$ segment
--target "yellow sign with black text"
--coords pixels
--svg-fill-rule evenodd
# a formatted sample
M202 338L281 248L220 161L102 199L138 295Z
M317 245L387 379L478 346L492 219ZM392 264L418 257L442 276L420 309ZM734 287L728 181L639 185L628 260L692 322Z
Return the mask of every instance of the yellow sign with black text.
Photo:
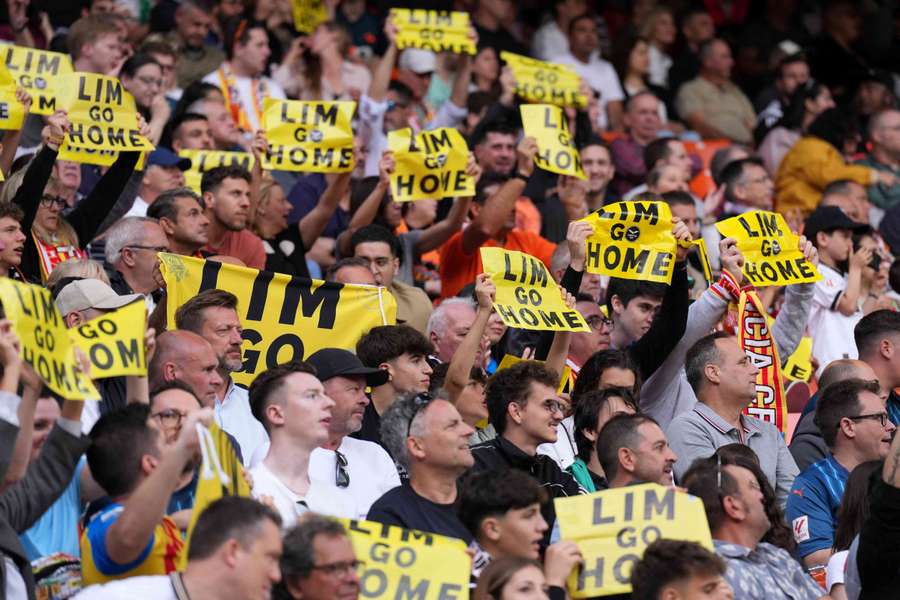
M132 375L144 376L147 372L144 342L147 318L147 308L145 302L138 300L126 306L98 317L70 330L75 345L83 351L91 361L91 376L95 379Z
M329 16L325 4L324 0L292 0L292 12L296 31L306 34L312 34L318 25L328 20Z
M303 359L321 348L334 347L353 350L360 337L373 326L396 324L396 301L385 287L344 284L307 279L161 252L160 259L168 296L167 313L168 323L174 327L176 309L201 291L209 289L225 289L238 297L238 312L243 328L243 369L232 376L236 383L248 386L258 373L288 361Z
M12 76L8 70L0 64L0 129L5 130L18 130L22 128L25 116L25 107L16 97L16 92L17 86Z
M783 374L789 379L799 381L808 382L812 376L813 370L811 361L812 347L812 338L807 336L801 339L796 349L786 362L782 370Z
M516 328L534 330L590 332L590 328L579 312L566 306L559 286L553 279L546 265L539 259L518 251L511 251L496 247L481 247L480 252L484 270L490 277L496 288L494 307L498 314L506 325Z
M87 150L137 151L154 149L153 144L139 132L138 115L133 97L126 91L118 79L93 73L77 72L59 77L58 106L67 111L71 126L66 138L69 145Z
M397 202L474 196L476 183L466 172L469 151L466 141L457 129L445 128L421 131L414 138L410 128L388 132L388 143L390 150L394 152L395 169L390 179L392 199Z
M713 546L703 504L700 499L685 493L653 483L603 490L593 494L554 499L562 539L576 542L584 560L583 565L572 573L567 584L572 598L586 598L629 593L631 589L630 576L634 564L640 560L646 547L657 539L663 538L698 542L712 551Z
M359 597L366 599L384 599L415 598L419 600L444 600L468 598L471 561L463 541L447 537L364 520L339 519L347 529L357 558L363 565L359 573Z
M390 12L390 17L397 30L396 42L399 49L417 48L434 52L475 55L476 47L473 39L468 36L471 26L468 12L394 8Z
M562 108L546 104L536 104L520 106L525 136L535 138L538 149L534 159L535 165L547 171L559 174L574 176L581 179L586 179L579 154L569 131L568 123Z
M56 93L60 88L59 77L74 72L70 57L66 54L6 44L0 46L0 61L10 73L18 86L25 88L32 97L33 101L30 112L42 115L52 115L57 109Z
M580 92L581 78L570 66L547 62L504 51L500 53L500 57L510 68L516 81L515 90L517 95L529 102L551 104L564 107L586 108L589 100Z
M745 261L742 271L749 282L757 287L770 286L781 286L797 283L817 282L821 277L818 271L804 256L799 247L799 238L789 228L783 216L779 213L757 210L739 215L716 223L716 228L723 237L731 237L737 240L737 247L744 257Z
M52 391L67 399L76 400L99 399L99 394L91 381L77 367L74 345L62 317L56 307L50 291L41 286L22 283L8 278L0 278L0 296L7 319L11 321L20 341L22 359L30 365Z
M197 193L201 193L202 174L216 167L238 165L249 171L253 168L255 161L254 154L243 152L191 149L179 150L178 156L191 160L191 167L184 173L185 185Z
M356 102L311 102L266 98L264 106L263 126L269 143L269 148L262 165L265 170L277 170L311 172L348 172L354 168L353 133L351 123L356 106Z
M676 241L672 231L672 218L669 206L663 202L643 202L639 201L610 204L582 219L593 226L594 234L587 239L585 268L587 272L622 278L667 283L671 282L676 256Z

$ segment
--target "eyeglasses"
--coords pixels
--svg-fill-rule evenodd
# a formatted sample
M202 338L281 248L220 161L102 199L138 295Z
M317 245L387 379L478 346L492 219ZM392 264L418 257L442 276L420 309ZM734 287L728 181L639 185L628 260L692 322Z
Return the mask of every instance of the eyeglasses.
M335 483L338 488L347 488L350 483L350 477L347 468L348 462L346 456L339 451L335 450L336 459L335 468Z
M432 401L434 398L429 392L423 392L416 395L413 399L413 411L408 421L407 434L406 438L410 436L411 426L413 421L422 408Z
M132 245L128 245L124 247L127 248L134 249L151 250L158 253L161 252L169 252L169 248L164 246L154 246L140 245L134 244Z
M868 419L877 419L880 423L882 427L886 426L888 419L888 412L880 412L878 413L872 413L846 417L852 421L858 421Z
M546 410L552 414L557 412L564 413L563 404L557 400L551 400L549 399L544 401L542 405Z
M313 570L321 570L325 575L330 576L341 575L352 572L357 572L365 566L365 561L354 560L352 561L342 561L320 565L315 565L310 568Z
M613 326L613 321L610 319L602 315L591 315L585 319L588 325L593 329L599 331L603 329L604 327L611 330Z
M40 200L40 204L46 208L51 208L55 205L57 209L61 210L65 209L68 205L67 201L63 198L59 196L43 195Z
M162 87L163 83L161 79L158 79L147 76L138 76L134 78L150 87L156 87L158 88Z
M159 421L162 426L168 428L174 428L179 427L182 421L186 417L186 413L184 413L175 409L168 409L152 414L151 416Z

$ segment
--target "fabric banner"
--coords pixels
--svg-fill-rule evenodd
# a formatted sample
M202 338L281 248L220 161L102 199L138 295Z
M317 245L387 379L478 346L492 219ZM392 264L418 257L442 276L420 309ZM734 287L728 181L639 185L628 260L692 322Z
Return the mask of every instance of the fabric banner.
M698 542L710 550L714 550L703 503L700 499L685 493L653 483L649 483L554 500L562 539L576 542L584 558L583 566L573 572L568 581L568 588L572 598L586 598L631 593L630 575L634 564L640 560L646 547L654 541L661 538Z
M153 150L154 146L139 130L136 106L133 98L124 88L118 79L93 73L76 72L58 77L58 106L68 112L71 128L66 138L70 146L91 150Z
M147 304L141 300L136 300L126 306L98 317L70 330L74 342L89 358L92 366L91 375L93 379L132 375L143 376L147 374L147 367L145 353L145 338L147 319Z
M421 600L445 600L468 598L471 561L463 541L434 534L404 529L400 527L367 521L339 519L347 528L357 559L363 562L360 578L360 598L373 599L386 599L415 598Z
M590 214L582 220L591 224L595 233L587 239L585 268L587 272L622 278L659 282L667 284L671 282L676 256L676 241L672 231L672 218L669 206L663 202L621 202L605 206L599 211Z
M421 131L414 137L410 128L388 132L388 144L395 157L395 169L390 179L392 199L396 202L474 196L475 190L475 180L466 174L469 149L461 133L457 129L445 128Z
M292 12L296 31L306 34L312 34L318 25L328 20L329 16L325 4L324 0L292 0Z
M52 115L57 109L56 91L60 89L59 76L70 74L74 71L70 57L66 54L7 44L1 44L0 49L0 61L12 75L18 85L26 89L33 98L31 113L43 115Z
M356 102L311 102L266 98L264 105L263 125L269 144L269 150L263 162L263 169L310 172L348 172L354 168L353 133L351 123L356 107Z
M24 105L17 100L16 95L17 85L10 72L0 63L0 129L5 130L17 130L21 129L26 114ZM0 172L0 180L2 180L2 172Z
M743 412L748 415L773 424L785 435L788 425L786 396L783 387L781 366L774 338L772 334L769 319L756 292L743 290L739 299L738 316L739 327L738 338L742 348L753 363L759 370L756 387L757 397Z
M176 309L199 292L208 289L225 289L238 297L238 312L243 328L243 369L232 375L236 383L248 386L259 372L292 360L300 360L322 348L333 347L354 350L357 340L373 326L396 324L396 301L386 288L325 282L161 252L161 270L166 282L168 295L167 316L170 327L174 328Z
M201 183L203 173L216 167L238 165L250 171L256 163L253 153L225 151L190 149L179 151L178 156L191 159L191 168L184 172L185 185L197 193L201 194Z
M484 270L496 287L495 309L505 324L515 328L534 330L589 332L590 328L579 312L566 306L559 286L553 279L546 265L540 260L525 253L493 247L481 247L480 252Z
M197 423L202 460L199 470L194 502L187 534L187 551L181 553L182 564L178 567L181 571L185 568L189 551L190 539L198 519L203 510L218 499L228 496L250 497L250 487L244 475L243 468L228 437L214 421L209 428Z
M0 297L6 316L13 324L14 329L20 340L22 359L32 366L49 388L64 398L72 400L99 399L99 394L91 381L77 367L75 348L67 328L53 300L50 290L40 286L22 283L8 278L0 278Z
M536 166L550 172L586 179L580 157L568 128L568 122L561 107L545 104L520 106L525 136L536 138L538 150L534 160Z
M515 93L527 101L537 103L546 103L559 106L585 109L589 100L580 92L581 78L570 66L547 62L504 51L499 56L511 69L516 82Z
M398 49L415 48L427 50L437 53L442 52L476 55L475 41L469 37L470 21L468 12L418 9L392 8L389 15L397 31L396 41Z
M817 282L822 276L815 267L804 256L799 247L799 238L789 228L783 216L778 213L766 211L752 211L716 223L716 228L723 237L733 237L737 242L737 247L746 260L742 272L749 282L756 287L769 286L781 286L797 283Z

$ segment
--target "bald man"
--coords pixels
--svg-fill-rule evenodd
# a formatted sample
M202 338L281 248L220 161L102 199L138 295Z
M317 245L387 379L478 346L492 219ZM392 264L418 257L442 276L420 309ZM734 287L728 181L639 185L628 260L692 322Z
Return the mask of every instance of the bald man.
M810 465L828 456L829 452L821 433L815 421L815 401L820 394L818 393L810 401L804 409L804 413L796 427L789 449L801 473ZM855 378L867 381L878 381L876 374L870 365L860 360L850 359L842 359L830 362L819 379L818 386L820 392L830 385L837 382Z
M214 406L217 388L224 383L217 371L218 359L211 345L202 337L190 331L178 330L165 332L157 337L157 349L148 369L151 391L173 380L182 381L191 388L204 406L210 407Z

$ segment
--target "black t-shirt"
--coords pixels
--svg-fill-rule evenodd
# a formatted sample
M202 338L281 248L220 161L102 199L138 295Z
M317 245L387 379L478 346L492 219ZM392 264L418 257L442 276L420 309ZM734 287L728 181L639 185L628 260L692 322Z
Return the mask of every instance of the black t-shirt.
M310 276L305 256L306 252L297 224L293 224L273 238L263 242L266 253L266 270L307 278Z
M371 402L365 407L361 427L358 431L351 434L351 437L362 440L376 443L384 447L380 434L380 416Z
M441 504L435 503L417 494L409 484L403 484L388 491L373 504L369 510L367 520L460 539L469 544L474 538L458 517L455 504Z

